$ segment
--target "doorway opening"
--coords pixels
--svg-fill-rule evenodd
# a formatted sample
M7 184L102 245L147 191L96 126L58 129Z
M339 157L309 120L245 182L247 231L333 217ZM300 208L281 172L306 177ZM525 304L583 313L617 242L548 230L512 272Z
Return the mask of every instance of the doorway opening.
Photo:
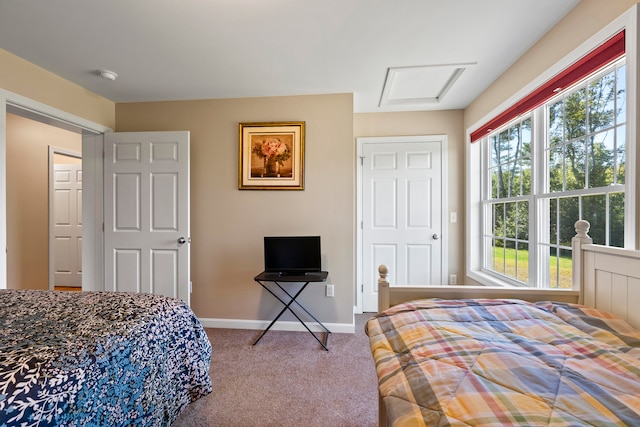
M83 159L85 189L97 187L82 198L90 209L83 212L85 219L83 225L85 230L84 251L95 246L89 257L83 256L83 272L86 276L88 270L93 276L102 272L91 263L95 259L101 259L98 224L102 216L97 214L95 198L102 195L95 179L89 179L102 169L97 162L102 160L102 134L110 129L64 112L0 89L0 180L0 249L3 245L6 249L0 252L0 289L49 289L48 197L49 185L49 144L68 149L67 143L60 143L52 136L58 134L71 135L80 145L71 147L72 151L89 156L89 162ZM24 190L35 178L39 183L35 193ZM37 149L29 143L19 143L26 139L37 139L43 147ZM17 161L13 151L17 151L19 156ZM25 126L15 126L19 122ZM94 257L93 252L99 253ZM96 143L99 137L100 144Z
M6 175L7 189L6 193L7 213L6 221L7 231L7 279L8 287L14 289L49 289L49 220L48 216L49 184L49 146L54 145L78 153L82 151L82 137L81 133L53 125L41 120L35 120L32 114L16 108L8 108L6 116L6 156L7 160Z

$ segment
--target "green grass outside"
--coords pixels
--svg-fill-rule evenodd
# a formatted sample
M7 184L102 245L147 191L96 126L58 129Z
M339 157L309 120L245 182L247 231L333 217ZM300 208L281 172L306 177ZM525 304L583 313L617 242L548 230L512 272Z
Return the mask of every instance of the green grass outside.
M528 267L529 263L527 250L518 250L509 248L493 247L492 262L492 266L493 270L526 283L528 283ZM550 259L550 276L551 278L549 286L552 288L571 289L572 285L572 261L571 257L561 257L557 258L552 256ZM557 279L558 264L560 271L559 277Z

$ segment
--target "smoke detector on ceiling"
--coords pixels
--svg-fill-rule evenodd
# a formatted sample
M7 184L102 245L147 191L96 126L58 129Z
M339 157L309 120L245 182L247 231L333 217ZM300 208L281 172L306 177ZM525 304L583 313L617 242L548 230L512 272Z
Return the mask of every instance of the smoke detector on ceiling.
M108 70L98 70L98 75L102 78L107 80L114 81L116 80L118 76L115 72Z

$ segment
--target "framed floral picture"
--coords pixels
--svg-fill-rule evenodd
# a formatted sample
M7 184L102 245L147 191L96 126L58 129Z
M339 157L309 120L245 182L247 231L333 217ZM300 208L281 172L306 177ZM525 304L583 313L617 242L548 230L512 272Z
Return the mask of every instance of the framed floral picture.
M239 189L260 190L304 190L304 156L305 122L266 122L264 123L239 123Z

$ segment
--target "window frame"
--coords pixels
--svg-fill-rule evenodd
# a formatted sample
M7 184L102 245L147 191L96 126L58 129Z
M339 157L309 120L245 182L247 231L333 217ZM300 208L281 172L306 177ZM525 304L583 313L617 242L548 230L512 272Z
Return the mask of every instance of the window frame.
M584 219L583 209L585 198L594 195L604 195L608 203L610 194L624 192L627 187L623 184L614 184L603 186L566 189L567 177L563 173L562 182L564 188L560 191L550 189L548 154L550 148L549 133L549 121L550 107L584 90L586 95L588 88L595 82L612 73L616 76L619 69L626 66L626 57L613 61L591 75L560 92L555 96L532 111L506 123L477 142L483 145L482 169L483 189L481 198L482 212L486 219L483 225L482 233L484 240L482 247L484 261L482 267L483 272L514 286L549 288L560 288L560 268L556 268L556 277L548 282L552 269L550 265L551 251L571 251L571 244L559 242L560 234L556 235L556 241L552 241L548 235L549 225L547 218L551 200L577 198L579 218ZM501 139L503 133L516 128L521 139L523 124L528 121L531 134L530 146L531 174L531 187L528 194L513 194L509 185L507 195L494 194L494 171L497 165L509 167L515 160L509 152L505 161L500 155L496 164L494 151L496 138ZM502 235L490 221L495 218L496 205L513 204L511 203L528 202L528 239L521 241L517 234L513 237ZM510 241L516 249L516 272L512 275L495 268L495 255L498 248L495 244L499 240L503 240L505 249ZM526 242L528 258L527 283L521 281L517 271L519 258L518 242ZM608 130L615 132L626 128L626 119L617 123L617 116L614 123ZM585 128L584 143L602 130L591 131ZM585 105L585 126L589 124L588 117L589 107ZM590 169L585 165L585 185L587 185ZM562 147L572 143L568 140L563 138ZM605 238L609 240L609 229L605 229ZM607 224L609 224L610 212L606 210ZM503 221L507 222L507 215L502 215ZM624 140L625 154L628 142ZM561 122L566 126L564 117ZM614 109L617 101L614 97ZM507 179L512 179L507 173ZM540 223L545 226L537 227Z
M484 243L483 226L487 219L484 210L482 192L491 187L487 186L488 174L482 173L486 168L487 154L484 148L489 146L486 142L487 136L481 138L485 143L471 143L471 134L490 119L494 117L527 94L620 31L625 30L626 60L626 143L625 218L625 232L624 247L628 249L637 249L636 177L638 165L637 151L638 105L638 86L637 46L639 9L637 5L603 29L491 112L481 120L467 129L466 158L467 184L466 188L467 210L466 231L467 235L466 260L466 276L481 284L500 286L523 286L520 282L485 271L483 267L487 253L483 248ZM523 287L540 287L539 274L548 272L540 272L534 266L538 264L540 229L535 220L541 213L543 203L539 202L540 190L544 188L547 170L537 171L532 169L532 195L536 195L530 210L530 236L535 235L535 252L529 244L529 282L535 284ZM546 107L542 106L532 111L532 134L545 132L546 120ZM546 153L536 144L532 144L532 161L540 162ZM544 105L553 101L549 100Z
M493 132L476 142L476 144L481 144L482 156L481 178L482 184L481 198L482 212L484 219L480 232L482 236L482 242L483 260L482 271L500 281L515 287L530 287L507 275L485 267L490 264L493 252L492 247L487 238L489 237L484 231L489 228L492 216L489 212L491 205L502 203L510 203L525 202L529 203L528 220L529 227L527 243L529 247L529 259L527 275L530 279L535 274L536 256L537 251L532 250L532 236L535 243L535 237L531 225L534 217L535 201L535 191L536 171L534 165L536 161L535 132L534 128L536 123L533 119L535 110L507 123ZM507 197L492 199L492 178L490 173L484 173L492 169L492 145L490 138L526 121L530 119L531 129L531 152L530 156L531 166L531 187L528 195L519 195L515 196L511 194ZM504 240L513 240L504 236ZM516 234L515 243L519 241ZM491 235L495 237L495 232Z

